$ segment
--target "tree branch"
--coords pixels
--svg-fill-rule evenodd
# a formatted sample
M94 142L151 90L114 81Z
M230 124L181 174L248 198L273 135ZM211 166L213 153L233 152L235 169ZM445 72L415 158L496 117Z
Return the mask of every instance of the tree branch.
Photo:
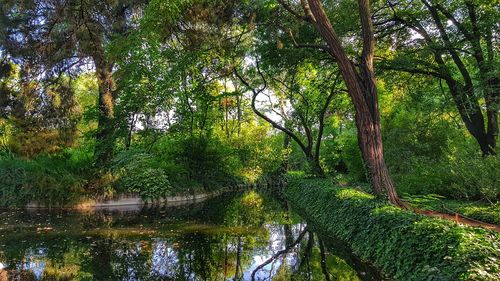
M235 76L244 84L246 88L253 92L251 103L251 107L255 114L269 123L275 128L285 133L295 140L304 152L308 150L306 147L297 135L296 135L290 130L282 126L261 112L257 109L255 104L257 96L264 91L267 87L267 82L265 78L259 68L257 62L257 67L259 75L263 78L264 82L264 86L257 90L250 86L248 82L241 76L235 68L234 71Z
M324 119L329 106L334 98L336 91L337 93L336 88L340 81L340 72L338 72L335 78L334 83L329 95L328 96L319 114L319 123L318 134L316 142L315 151L315 158L319 158L322 139L323 134L324 130Z
M291 30L289 30L289 34L292 40L292 42L295 48L309 48L318 50L322 51L326 53L329 53L329 50L327 46L316 44L301 44L296 41Z
M311 22L309 18L307 16L303 15L302 15L298 12L293 9L288 3L283 0L277 0L285 10L286 10L291 14L297 18L303 21L307 22Z

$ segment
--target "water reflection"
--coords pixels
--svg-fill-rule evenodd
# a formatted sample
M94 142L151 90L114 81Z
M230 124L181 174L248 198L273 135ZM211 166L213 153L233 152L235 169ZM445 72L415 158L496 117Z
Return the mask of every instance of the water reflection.
M276 201L252 191L223 196L203 203L182 208L161 208L122 213L101 212L84 214L52 212L48 213L10 212L0 213L0 218L3 224L0 228L0 280L378 280L375 272L344 250L337 252L339 246L332 242L323 241L292 213L283 209Z

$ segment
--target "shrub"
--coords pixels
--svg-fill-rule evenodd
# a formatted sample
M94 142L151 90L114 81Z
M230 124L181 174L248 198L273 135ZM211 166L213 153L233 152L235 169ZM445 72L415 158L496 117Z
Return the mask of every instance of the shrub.
M177 169L182 172L182 177L178 177L175 182L177 187L178 183L190 189L194 187L201 188L208 190L225 186L229 186L241 181L235 174L241 168L241 163L235 154L233 149L222 143L217 139L203 136L179 136L176 138L162 140L154 149L154 153L162 160L162 165Z
M342 147L343 149L341 154L342 158L345 162L349 175L352 180L356 182L367 182L366 171L362 157L360 151L357 140L356 132L353 129L341 136L339 141L342 143Z
M114 172L118 179L115 184L118 191L123 193L137 193L144 199L155 199L166 196L170 193L172 187L166 173L162 168L158 167L158 163L154 157L154 156L143 151L137 150L128 150L120 153L114 158L112 167Z
M191 137L186 139L185 139L180 143L179 158L188 168L190 172L190 176L202 184L205 189L209 189L223 185L232 185L235 181L235 177L232 173L234 166L238 165L237 160L233 158L232 152L230 148L223 145L216 139L211 139L203 137Z
M478 228L458 226L450 221L415 214L392 206L358 190L334 187L329 180L307 180L292 178L285 192L293 207L297 209L301 215L319 225L330 233L347 242L358 256L372 262L386 274L397 280L498 280L500 276L499 254L500 240L497 234Z
M464 155L449 163L446 168L449 169L451 178L451 184L456 193L456 197L460 198L461 197L477 199L486 199L489 201L498 201L500 198L500 158L498 155L494 156L484 157L468 155Z
M82 175L84 172L84 167L89 167L90 164L86 162L84 158L74 159L69 151L52 156L39 156L32 160L8 156L0 158L0 201L0 206L23 206L29 202L33 201L42 203L48 206L61 205L66 205L78 199L84 192L83 188L85 181Z
M482 157L477 155L465 153L461 153L455 157L436 163L424 159L414 158L411 171L403 174L395 174L395 180L401 192L411 194L438 194L448 198L476 200L483 199L494 203L500 199L500 156L496 156Z

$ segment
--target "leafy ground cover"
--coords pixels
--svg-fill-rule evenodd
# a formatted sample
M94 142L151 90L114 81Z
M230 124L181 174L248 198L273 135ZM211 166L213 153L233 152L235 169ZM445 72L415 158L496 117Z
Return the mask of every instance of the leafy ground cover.
M299 214L321 226L330 233L348 242L355 253L362 258L372 262L390 277L396 280L498 280L500 276L500 266L498 262L500 258L500 238L497 233L478 228L457 225L451 221L420 215L391 206L371 195L354 188L336 187L330 179L305 179L297 177L291 177L289 185L285 191L285 195Z

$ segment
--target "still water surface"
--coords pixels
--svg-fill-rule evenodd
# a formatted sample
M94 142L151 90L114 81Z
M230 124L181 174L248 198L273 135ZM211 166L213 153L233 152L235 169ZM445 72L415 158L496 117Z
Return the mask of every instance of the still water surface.
M285 204L253 191L227 194L201 203L180 207L162 207L124 212L100 212L82 213L62 211L51 212L33 211L0 211L0 280L213 280L380 280L378 273L368 265L360 261L336 239L322 237L313 232L306 222L289 210Z

